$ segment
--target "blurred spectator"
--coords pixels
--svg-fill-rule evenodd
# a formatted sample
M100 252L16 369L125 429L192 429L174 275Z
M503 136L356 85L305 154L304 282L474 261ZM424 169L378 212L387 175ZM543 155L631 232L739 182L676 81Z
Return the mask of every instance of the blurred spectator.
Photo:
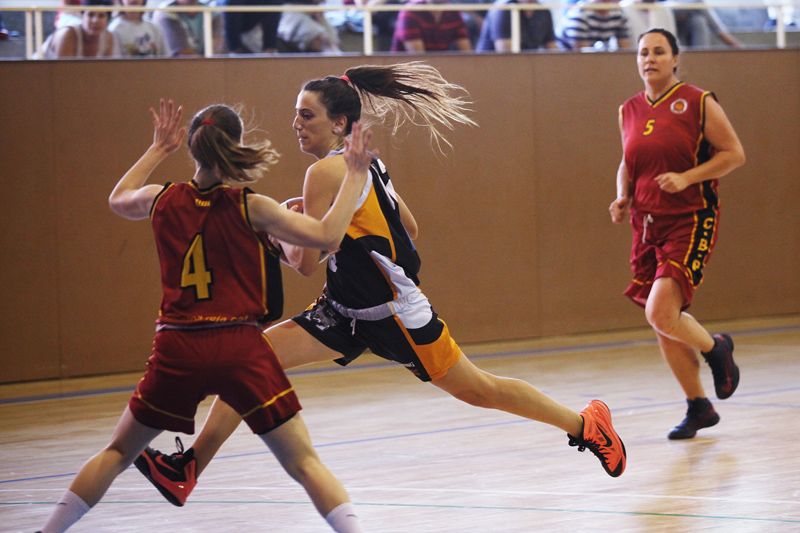
M109 28L116 36L119 42L122 57L150 57L167 55L167 49L165 41L160 29L156 24L143 19L144 12L129 12L121 11L110 23ZM143 6L147 0L120 0L121 6Z
M471 10L467 11L461 11L461 15L467 28L468 34L472 47L475 48L480 36L487 12L486 10ZM455 3L464 4L485 4L494 0L451 0Z
M60 11L56 13L55 24L55 28L57 29L68 26L81 25L81 17L79 11ZM62 5L75 5L73 6L81 5L81 0L62 0Z
M552 16L549 10L529 10L520 12L521 50L532 50L545 48L550 49L556 49L557 45ZM511 51L511 11L494 9L489 11L484 21L477 47L477 51L491 51L506 52ZM538 0L495 0L494 5L501 5L521 3L526 4L538 4Z
M468 51L472 50L466 26L459 11L404 11L399 12L396 24L391 50L399 52L405 51L416 52L446 51L453 49ZM450 4L449 0L410 0L406 5L433 4Z
M625 0L619 4L628 20L630 35L634 41L638 41L639 36L648 30L654 28L662 28L677 36L675 18L670 8L664 6L656 0ZM643 4L647 4L649 9L641 9L636 7Z
M277 51L277 32L281 16L281 12L227 12L223 15L224 25L225 41L229 52L238 54L258 52L272 53ZM281 0L220 0L219 5L230 6L258 6L281 5L285 2ZM260 28L261 34L260 50L252 50L246 46L243 40L243 34L251 31L256 27Z
M108 30L108 23L110 12L88 11L82 11L80 25L66 26L58 29L49 36L44 43L38 57L44 59L67 58L118 57L120 53L118 42L114 34ZM81 0L81 6L111 6L111 0Z
M618 3L613 0L588 0L579 3L568 10L563 26L562 35L565 43L572 49L577 50L588 47L600 48L607 50L614 49L612 38L616 41L616 48L622 49L631 47L630 36L627 19L620 8L603 9L585 9L586 5L608 3Z
M373 11L372 18L375 38L375 50L380 51L390 51L399 11ZM344 5L354 5L358 6L371 5L400 5L404 4L403 0L343 0ZM353 30L358 32L363 33L363 13L354 11L348 18L348 22Z
M795 28L798 26L798 22L795 18L795 14L799 11L792 6L792 0L780 0L778 5L773 5L767 8L768 18L764 26L765 31L774 31L777 26L778 19L782 17L784 25L788 28Z
M710 47L712 43L712 35L714 35L726 45L732 47L737 48L741 46L738 40L732 36L724 24L713 9L675 9L674 13L677 29L677 36L680 44L689 47ZM676 0L677 2L687 4L704 2L702 0Z
M153 16L153 21L160 29L165 39L169 56L201 56L205 53L203 33L203 18L202 13L156 11ZM212 33L214 37L214 53L224 50L222 32L221 16L214 15ZM167 0L159 6L161 7L209 5L207 3L196 0Z
M9 32L4 25L3 20L2 13L0 13L0 40L7 40L9 37Z
M340 53L338 32L328 22L323 12L314 13L284 12L281 17L278 29L278 36L283 42L289 52L309 52ZM316 4L321 3L325 0L312 0Z

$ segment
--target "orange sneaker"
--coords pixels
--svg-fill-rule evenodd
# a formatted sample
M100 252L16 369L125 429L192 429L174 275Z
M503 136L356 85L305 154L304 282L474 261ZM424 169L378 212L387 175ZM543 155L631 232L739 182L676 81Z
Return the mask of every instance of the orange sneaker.
M197 483L196 474L196 461L192 448L184 452L180 438L176 436L176 442L179 451L170 455L165 454L148 446L136 459L134 465L159 491L169 502L176 506L183 506Z
M584 423L581 437L575 437L568 434L570 446L577 446L579 451L583 451L587 448L597 456L606 472L613 477L618 477L624 472L626 465L626 450L623 442L613 427L609 408L605 403L599 400L591 400L580 413Z

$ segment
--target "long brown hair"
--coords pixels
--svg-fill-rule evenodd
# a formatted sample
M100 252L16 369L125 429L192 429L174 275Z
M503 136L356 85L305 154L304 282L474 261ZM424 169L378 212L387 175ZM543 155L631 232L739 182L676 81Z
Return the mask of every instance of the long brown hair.
M207 107L196 114L191 122L188 133L188 146L193 157L202 168L215 170L221 180L243 183L256 181L273 165L278 161L279 153L271 147L271 142L267 140L252 144L244 144L242 139L244 127L240 115L232 108L223 104L216 104Z

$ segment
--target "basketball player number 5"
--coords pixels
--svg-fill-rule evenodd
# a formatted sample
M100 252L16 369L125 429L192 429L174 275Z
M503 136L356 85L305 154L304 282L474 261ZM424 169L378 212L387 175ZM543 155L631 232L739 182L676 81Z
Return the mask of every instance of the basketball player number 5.
M645 127L643 133L644 137L649 135L653 132L654 128L655 119L650 119L646 122Z
M210 286L213 281L212 272L206 265L202 234L198 233L192 241L184 257L181 275L181 288L193 287L195 292L195 296L197 300L205 300L210 298Z

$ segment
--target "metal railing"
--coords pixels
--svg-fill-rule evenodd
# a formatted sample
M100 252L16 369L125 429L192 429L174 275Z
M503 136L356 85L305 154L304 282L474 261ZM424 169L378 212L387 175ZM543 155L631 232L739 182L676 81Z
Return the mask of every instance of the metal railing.
M25 48L26 58L33 59L36 51L41 49L46 36L43 27L43 12L80 12L84 11L117 12L148 12L163 11L181 13L202 13L204 52L205 57L214 57L212 19L214 14L229 12L245 13L262 12L288 12L317 13L331 11L359 11L363 13L363 36L362 53L369 56L375 53L373 37L373 14L380 12L413 11L473 11L506 10L511 12L511 51L518 54L521 50L521 13L525 11L548 10L566 10L577 5L564 3L548 4L527 4L521 3L496 5L491 3L479 4L450 3L446 4L337 5L303 5L289 4L266 6L176 6L168 7L148 6L130 7L111 6L1 6L0 11L21 11L25 13ZM636 3L626 5L639 10L664 9L683 10L698 10L736 8L749 9L774 9L778 14L775 28L776 48L786 48L786 29L784 11L791 9L800 10L800 0L788 4L785 0L757 1L744 1L716 2L712 4L703 3L660 2L656 4ZM581 9L596 10L619 9L620 3L580 4Z

